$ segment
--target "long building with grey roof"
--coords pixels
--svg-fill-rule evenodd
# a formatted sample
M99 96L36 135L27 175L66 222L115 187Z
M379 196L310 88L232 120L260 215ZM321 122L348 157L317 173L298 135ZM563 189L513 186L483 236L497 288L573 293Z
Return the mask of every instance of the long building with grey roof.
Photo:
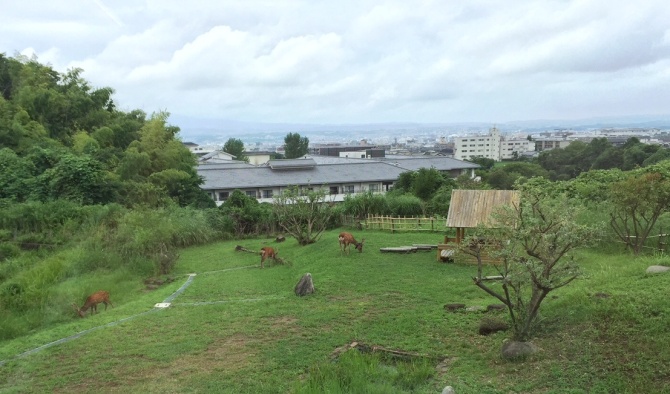
M480 167L474 163L443 157L418 157L375 159L341 159L319 156L309 156L300 159L278 160L271 160L266 164L257 166L238 164L200 164L197 172L204 180L202 187L219 205L225 201L234 190L238 189L261 202L272 202L272 198L289 187L297 187L305 189L325 189L330 201L342 201L347 194L361 193L370 191L384 193L390 190L402 172L415 171L421 168L434 168L454 178L465 173L474 176L474 169Z

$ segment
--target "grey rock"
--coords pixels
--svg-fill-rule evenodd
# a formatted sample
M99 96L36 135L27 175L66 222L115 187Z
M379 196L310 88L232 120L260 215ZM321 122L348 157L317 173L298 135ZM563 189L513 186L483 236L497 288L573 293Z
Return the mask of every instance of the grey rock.
M451 387L453 386L447 386L442 390L441 394L455 394L455 390Z
M654 266L649 266L646 271L646 273L650 274L659 273L663 273L669 271L670 271L670 267L657 265L652 265Z
M507 341L509 342L504 343L502 347L502 358L506 360L516 360L523 359L539 351L538 347L530 342Z
M315 289L313 283L312 277L310 273L306 273L300 280L296 285L294 289L296 296L303 296L314 293Z

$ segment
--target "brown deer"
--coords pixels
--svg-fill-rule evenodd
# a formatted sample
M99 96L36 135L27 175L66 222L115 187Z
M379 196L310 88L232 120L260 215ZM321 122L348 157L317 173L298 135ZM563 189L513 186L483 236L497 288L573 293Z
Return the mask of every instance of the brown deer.
M278 251L271 247L265 246L266 247L262 247L260 251L261 255L261 268L265 267L264 266L264 262L267 258L271 258L276 259L277 257Z
M88 296L84 304L80 309L77 305L73 303L72 305L78 313L81 318L85 317L85 313L89 308L91 311L91 316L93 313L97 313L97 304L101 303L105 303L105 311L109 303L113 308L113 305L109 298L109 293L106 291L98 291Z
M361 242L357 242L351 233L345 232L341 232L338 237L340 246L341 254L345 251L349 254L350 246L352 243L358 251L362 253L363 246L365 239L363 238Z

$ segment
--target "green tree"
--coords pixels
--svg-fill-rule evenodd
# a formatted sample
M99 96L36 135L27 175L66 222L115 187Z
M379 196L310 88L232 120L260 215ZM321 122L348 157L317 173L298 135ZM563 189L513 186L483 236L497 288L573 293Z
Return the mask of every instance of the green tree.
M263 222L269 218L270 214L269 209L265 210L263 206L255 198L247 196L243 191L235 189L229 196L229 198L218 208L223 215L231 220L232 229L237 237L247 234L253 234L258 232Z
M600 156L607 150L612 147L611 143L604 137L600 138L596 138L592 139L586 147L581 151L577 157L577 162L580 173L587 171L591 169L598 158Z
M615 233L622 242L637 255L641 253L644 244L660 216L670 208L670 162L662 162L660 164L627 173L623 179L610 185L610 200L613 205L610 214L610 224Z
M408 193L412 193L414 186L414 180L416 176L416 172L412 171L408 171L401 173L398 177L398 179L394 182L393 187L389 194L394 196L397 195L402 195Z
M650 166L661 162L670 159L670 149L662 148L660 148L654 153L646 158L643 162L643 166Z
M591 167L592 170L605 169L622 168L623 164L623 152L621 149L613 147L609 147L599 155L593 163Z
M78 156L67 154L60 158L59 162L52 168L44 172L40 177L41 183L47 187L46 194L50 199L67 199L85 205L106 203L114 200L116 191L109 188L113 184L107 181L104 170L99 162L86 155Z
M538 164L521 162L513 162L496 168L489 173L486 178L488 183L495 189L506 190L511 190L516 181L522 178L540 177L549 178L549 173Z
M429 204L427 210L429 214L436 214L446 218L449 210L451 195L453 190L456 186L456 182L450 179L447 183L442 186L436 191L431 199Z
M295 185L286 189L278 196L274 197L273 212L279 223L286 233L293 237L298 241L299 245L307 245L316 242L326 228L332 214L332 210L330 206L326 201L326 192L322 189L302 191Z
M0 149L0 198L5 198L17 201L25 201L32 192L35 170L33 163L26 159L19 157L15 152L8 148Z
M499 228L495 229L478 228L473 236L468 238L463 244L462 250L477 257L478 261L478 273L473 279L477 286L506 305L511 318L514 340L527 341L532 336L539 314L541 305L549 293L569 284L581 275L581 271L573 252L577 249L591 244L599 232L599 227L579 224L578 219L581 208L572 203L564 194L556 195L554 187L546 180L537 177L521 186L521 197L519 207L503 207L494 214L494 218ZM486 253L501 259L502 263L495 267L502 278L502 291L484 280L482 256Z
M234 156L236 160L248 162L248 158L243 151L245 151L244 144L240 139L233 138L229 138L224 145L222 149L225 152L230 154Z
M469 160L470 161L476 164L480 165L482 170L490 170L495 164L495 160L489 158L481 157L476 157Z
M641 167L649 155L645 151L642 142L634 145L624 148L623 155L623 163L621 169L625 171L631 170L637 167Z
M413 181L413 194L425 201L429 200L434 194L445 182L444 176L434 168L421 168L417 171Z
M583 169L581 159L588 145L583 142L579 141L574 141L566 147L542 151L538 157L538 162L544 169L548 171L552 180L566 180L571 179L577 176L583 171L588 169Z
M297 133L289 133L284 137L285 149L285 153L284 155L286 159L292 159L301 157L307 154L308 152L309 139L306 137L302 137Z
M352 215L359 220L366 218L368 214L377 215L389 214L389 209L388 202L385 196L381 194L376 194L369 191L368 192L359 194L348 194L346 195L342 204L344 214Z

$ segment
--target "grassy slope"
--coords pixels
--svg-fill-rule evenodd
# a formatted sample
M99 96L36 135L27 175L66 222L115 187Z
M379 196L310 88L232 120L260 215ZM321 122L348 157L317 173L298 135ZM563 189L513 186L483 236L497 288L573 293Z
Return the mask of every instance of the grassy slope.
M90 332L80 338L13 361L0 368L0 392L89 392L112 391L137 392L290 392L307 378L307 369L326 363L335 348L354 341L442 357L449 361L448 371L436 375L415 391L438 392L447 384L460 393L556 392L670 392L670 347L668 340L670 305L667 301L668 275L645 276L645 267L664 261L585 252L581 257L587 277L556 293L543 304L544 328L533 341L544 351L524 363L504 363L498 355L505 333L485 337L477 334L481 313L445 313L443 304L461 302L474 307L496 302L471 283L474 265L436 263L434 251L405 255L379 254L379 247L440 242L440 234L393 234L372 232L354 234L366 238L364 254L339 255L336 231L331 231L315 244L299 248L292 239L278 245L279 255L293 264L223 271L230 268L258 265L260 256L233 250L237 243L254 250L264 245L264 240L229 241L182 251L177 267L178 280L154 292L120 295L113 309L1 344L0 361L74 333L149 310L181 286L189 273L197 273L191 285L173 301L173 307ZM311 272L318 293L304 298L294 296L293 287L305 272ZM607 293L609 298L593 297L598 292ZM194 305L198 302L224 302Z

